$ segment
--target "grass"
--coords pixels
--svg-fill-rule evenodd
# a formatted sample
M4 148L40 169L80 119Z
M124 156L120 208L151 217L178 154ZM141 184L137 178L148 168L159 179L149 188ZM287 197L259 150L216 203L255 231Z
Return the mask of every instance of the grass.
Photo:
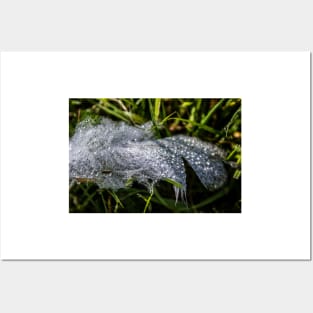
M241 213L241 99L235 99L108 99L69 99L69 136L73 135L77 123L87 118L93 118L96 122L102 115L118 121L123 121L133 125L142 124L148 121L152 121L156 136L161 138L178 134L184 134L217 144L227 152L227 169L229 173L228 183L221 189L211 193L205 189L191 169L187 167L187 204L181 200L177 202L172 188L177 183L169 179L158 184L150 191L133 181L127 188L116 191L100 189L95 184L88 182L76 184L69 189L69 205L71 213L125 213L160 212L165 213L169 212L186 213L196 212L203 213Z

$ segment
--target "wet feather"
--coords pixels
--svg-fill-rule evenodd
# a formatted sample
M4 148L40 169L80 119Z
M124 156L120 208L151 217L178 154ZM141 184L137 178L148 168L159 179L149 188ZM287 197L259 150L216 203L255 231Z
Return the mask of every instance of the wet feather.
M123 122L117 122L104 118L96 126L89 120L85 120L77 125L75 133L70 140L69 151L69 175L71 184L81 181L93 181L101 188L116 190L127 187L130 180L134 180L144 185L151 190L154 184L162 180L171 180L178 183L173 186L177 198L180 193L183 198L186 193L186 171L184 161L187 162L207 189L213 191L223 186L227 180L227 174L224 164L225 152L214 144L202 141L197 138L181 135L159 139L154 136L150 122L138 127L129 125Z

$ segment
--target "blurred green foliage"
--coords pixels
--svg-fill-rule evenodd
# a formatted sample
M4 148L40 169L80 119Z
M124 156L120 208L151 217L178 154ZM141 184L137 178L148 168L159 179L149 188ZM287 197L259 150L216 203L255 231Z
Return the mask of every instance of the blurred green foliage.
M241 99L131 99L107 99L69 99L69 136L73 135L77 123L87 118L91 118L96 122L102 115L115 120L124 121L133 125L152 121L156 135L160 138L180 134L184 134L217 144L227 152L227 162L233 166L226 165L229 173L228 183L221 189L214 192L210 192L204 188L192 170L187 167L187 204L179 201L176 203L172 186L176 182L163 181L156 185L152 194L145 188L135 182L131 187L116 191L100 189L94 183L83 183L72 186L69 191L69 207L71 213L110 213L117 212L121 213L162 212L174 212L241 213Z

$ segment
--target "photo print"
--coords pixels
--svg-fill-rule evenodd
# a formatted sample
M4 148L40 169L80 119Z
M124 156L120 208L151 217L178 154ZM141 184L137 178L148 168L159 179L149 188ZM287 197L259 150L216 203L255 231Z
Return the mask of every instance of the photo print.
M241 213L241 99L150 99L142 98L134 99L69 99L69 213Z

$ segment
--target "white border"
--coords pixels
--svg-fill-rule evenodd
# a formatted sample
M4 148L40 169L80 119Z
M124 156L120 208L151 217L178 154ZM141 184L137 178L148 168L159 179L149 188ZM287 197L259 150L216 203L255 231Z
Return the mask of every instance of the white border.
M310 259L310 254L310 137L310 56L308 52L272 53L212 53L34 53L1 53L1 258L9 259ZM229 214L136 214L130 215L68 214L68 181L67 177L68 155L68 100L72 97L201 97L207 98L236 97L243 99L243 213L235 215Z

